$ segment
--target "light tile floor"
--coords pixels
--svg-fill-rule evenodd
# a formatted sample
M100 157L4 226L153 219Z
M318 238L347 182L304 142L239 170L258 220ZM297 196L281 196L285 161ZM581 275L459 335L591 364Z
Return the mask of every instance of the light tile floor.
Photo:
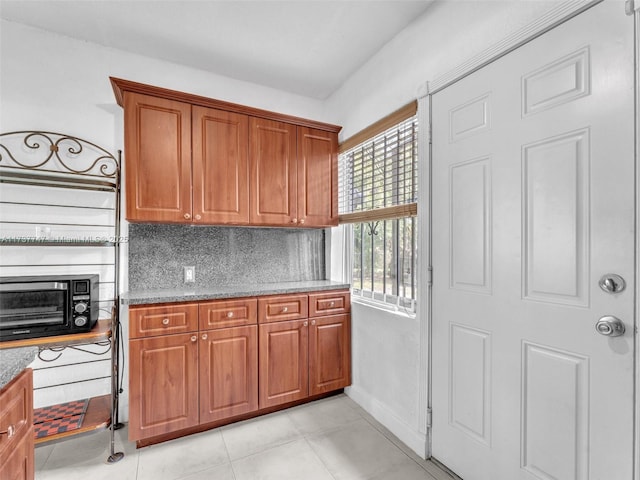
M453 480L432 462L421 460L394 436L345 395L342 394L275 413L141 449L136 449L134 444L127 441L127 428L116 431L116 451L124 451L125 456L119 463L106 464L109 450L109 432L103 432L36 448L36 480L179 480L436 480Z

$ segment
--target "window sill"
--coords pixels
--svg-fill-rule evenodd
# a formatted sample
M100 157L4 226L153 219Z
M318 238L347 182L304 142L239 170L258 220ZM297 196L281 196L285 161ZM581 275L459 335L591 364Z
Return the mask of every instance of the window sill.
M400 307L395 306L387 303L376 300L370 299L357 295L351 294L351 303L354 304L354 303L378 310L386 312L403 318L412 319L416 319L416 313L405 310Z

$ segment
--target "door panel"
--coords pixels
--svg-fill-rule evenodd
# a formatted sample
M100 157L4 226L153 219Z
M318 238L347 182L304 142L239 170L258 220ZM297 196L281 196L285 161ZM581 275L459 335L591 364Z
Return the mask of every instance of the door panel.
M193 220L197 223L218 223L247 224L249 220L249 179L248 142L248 116L203 107L193 106Z
M464 478L476 480L585 479L631 478L633 461L634 199L634 98L633 23L616 2L603 2L432 96L433 140L432 217L434 282L433 287L433 456ZM613 314L625 323L626 334L614 338L600 335L594 328L599 317ZM620 274L628 283L625 291L612 295L598 288L599 278L606 273Z
M200 385L200 423L205 423L257 410L258 406L258 360L257 325L246 326L207 331L201 334L199 353L200 357L199 367Z
M125 149L128 155L124 164L126 171L126 219L132 221L169 222L187 222L191 215L191 105L136 93L124 92L125 126Z
M310 396L342 388L350 384L350 341L349 314L342 314L311 319L311 324L309 336L309 374Z
M135 441L190 427L198 424L198 346L196 334L179 334L131 340L129 344L130 354L130 377L129 381L130 397L129 440Z
M337 208L338 194L337 159L338 142L336 134L320 130L303 127L297 127L298 168L297 192L298 200L298 221L304 226L338 226L338 212Z
M259 407L264 408L306 398L308 394L308 320L293 320L259 325Z
M251 172L251 190L250 223L255 224L280 225L297 224L297 187L296 126L286 123L251 117L250 122L250 130L249 149Z

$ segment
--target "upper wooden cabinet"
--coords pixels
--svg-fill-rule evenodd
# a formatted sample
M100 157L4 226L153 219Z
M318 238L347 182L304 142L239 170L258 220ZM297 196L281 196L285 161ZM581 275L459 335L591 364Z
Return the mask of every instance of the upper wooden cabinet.
M297 222L297 175L296 126L291 124L258 118L251 118L250 125L251 200L250 220L252 224L281 225L288 225L295 226Z
M125 126L127 220L134 221L224 224L247 224L249 220L248 159L248 116L188 104L147 95L124 92Z
M124 96L125 124L125 145L126 159L125 163L126 185L126 218L131 221L182 222L191 217L191 106L183 103L151 96L126 92Z
M117 101L125 110L126 219L135 222L260 225L296 227L324 227L337 225L337 172L338 126L313 121L115 78L111 78Z
M297 127L297 210L298 222L303 226L336 226L338 219L338 184L337 161L338 144L337 135L326 131L304 127Z
M208 224L226 223L237 224L247 224L249 220L249 173L248 150L248 116L215 109L194 106L192 112L192 141L193 155L192 159L193 173L192 177L193 191L193 217L196 222Z

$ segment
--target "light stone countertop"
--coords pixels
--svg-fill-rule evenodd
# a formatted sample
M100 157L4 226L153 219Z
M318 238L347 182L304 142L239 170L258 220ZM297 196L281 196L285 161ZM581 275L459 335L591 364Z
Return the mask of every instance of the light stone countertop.
M2 388L12 380L17 375L29 365L33 362L38 352L38 347L24 347L20 348L0 349L0 388Z
M207 300L246 297L316 291L346 289L350 288L350 284L325 280L303 281L257 284L231 285L223 285L205 288L201 287L192 289L156 289L129 291L121 296L122 303L126 305L135 305Z

